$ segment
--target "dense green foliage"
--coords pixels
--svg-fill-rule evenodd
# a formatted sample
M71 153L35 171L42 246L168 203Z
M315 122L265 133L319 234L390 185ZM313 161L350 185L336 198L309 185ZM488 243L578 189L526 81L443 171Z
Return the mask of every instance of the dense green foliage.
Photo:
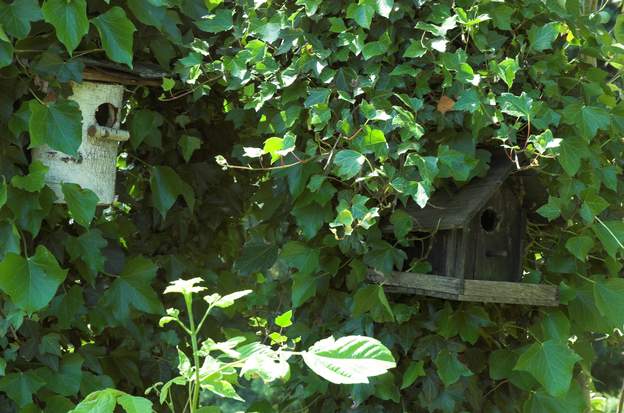
M578 1L536 0L509 2L354 0L347 1L93 0L0 1L0 168L0 412L66 412L91 391L113 387L137 396L154 383L177 376L177 345L187 348L185 336L157 328L158 319L176 298L158 294L170 280L197 275L221 295L246 288L255 292L248 300L210 314L202 335L225 340L251 328L269 343L274 332L303 348L326 336L365 335L377 337L392 350L399 367L364 384L332 386L295 363L289 381L272 386L240 378L242 402L218 401L223 411L413 412L417 411L582 412L593 384L594 339L616 344L624 321L624 236L622 171L624 119L620 73L624 63L624 21L611 4L591 9ZM405 253L414 242L411 222L400 208L409 201L424 206L434 191L462 185L487 170L491 152L502 148L523 169L535 172L543 199L529 217L524 281L559 285L562 305L556 309L458 303L385 294L382 286L365 283L366 268L430 270L426 261ZM92 193L72 185L62 187L69 205L54 204L54 193L44 185L45 166L30 162L29 149L44 144L74 156L80 142L80 111L70 98L70 81L80 81L85 57L129 66L144 61L170 73L160 87L130 87L125 126L131 135L118 160L116 204L98 210ZM281 330L274 319L292 308L293 324ZM123 392L109 395L120 403Z

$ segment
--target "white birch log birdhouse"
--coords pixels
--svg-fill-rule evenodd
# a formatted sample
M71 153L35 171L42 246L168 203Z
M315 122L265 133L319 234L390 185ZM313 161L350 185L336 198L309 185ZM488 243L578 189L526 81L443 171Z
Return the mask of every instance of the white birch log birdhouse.
M165 73L144 69L140 72L130 72L122 66L110 63L83 59L90 66L83 71L83 83L72 83L72 94L69 98L78 103L82 116L82 141L76 156L70 156L44 145L33 150L32 154L33 160L38 160L49 168L46 177L46 183L56 194L58 203L65 203L62 188L62 183L74 183L92 191L99 197L98 205L110 205L115 197L116 163L119 143L129 139L129 132L120 129L120 110L123 101L124 85L158 86Z
M124 86L119 84L112 84L89 82L73 83L71 99L78 103L82 116L82 141L76 156L70 156L46 146L33 149L33 160L40 161L49 168L46 177L46 183L55 193L57 197L56 203L64 203L64 197L61 188L62 183L75 183L94 192L99 197L99 204L104 205L113 203L115 194L116 160L119 142L129 140L129 132L120 129L119 109L122 105Z

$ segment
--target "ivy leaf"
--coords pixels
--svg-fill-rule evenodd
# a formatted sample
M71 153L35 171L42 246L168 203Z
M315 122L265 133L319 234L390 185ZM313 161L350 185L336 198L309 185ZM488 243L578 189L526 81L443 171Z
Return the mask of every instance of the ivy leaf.
M394 315L386 296L382 286L378 285L365 285L357 291L353 298L353 305L352 316L357 317L365 313L370 312L373 320L377 322L394 321Z
M11 253L20 254L21 250L20 243L21 238L17 228L13 222L6 220L0 220L0 260L3 260L7 253Z
M624 279L620 278L612 278L605 281L597 281L593 287L593 292L596 306L600 312L608 321L611 327L621 329L624 325Z
M607 221L603 223L595 223L592 227L592 229L602 244L609 256L616 258L617 252L624 249L624 221Z
M413 220L411 216L406 212L402 209L396 209L390 217L390 222L393 227L393 231L398 240L402 240L412 231L413 227Z
M105 13L99 15L91 21L96 27L99 33L102 44L107 56L113 61L124 64L132 68L133 44L133 34L136 30L135 26L127 17L123 9L115 5Z
M378 240L370 243L370 250L364 257L364 262L371 267L379 270L384 273L390 273L394 268L401 269L406 258L407 257L404 251L394 247L386 241Z
M474 89L467 89L461 93L458 99L453 106L453 110L466 111L472 113L476 111L480 107L480 102L479 97L477 93Z
M327 103L329 98L331 94L331 90L326 88L316 88L314 89L310 89L309 94L304 103L304 107L309 108L313 106L318 104Z
M79 147L82 141L82 115L77 103L71 100L57 100L56 102L44 105L35 100L31 100L29 106L31 113L29 121L29 129L31 142L30 147L37 147L46 144L52 148L72 156L76 155Z
M554 397L543 391L539 391L531 392L529 397L523 407L523 412L528 413L564 413L585 411L587 407L584 396L584 392L577 382L572 382L570 389L564 396L558 397Z
M489 316L483 307L475 305L463 305L454 311L450 306L445 307L446 314L439 319L439 334L447 338L449 338L459 333L462 340L471 344L475 344L478 339L481 332L481 328L490 324Z
M611 124L611 118L608 112L603 108L588 106L583 106L580 112L580 117L578 120L578 124L582 136L589 142L597 133L598 129L607 129Z
M334 159L334 163L338 166L337 173L338 176L344 179L350 179L357 175L360 171L364 162L365 162L365 157L360 153L356 151L352 150L342 150L337 152Z
M620 14L616 17L616 19L615 24L613 30L614 36L616 39L618 43L620 43L624 44L624 15Z
M556 340L551 339L541 343L534 343L520 355L514 370L526 371L531 374L546 390L551 396L560 396L567 393L571 383L573 368L576 362L582 359L564 343Z
M34 72L41 76L41 77L55 79L62 83L66 83L72 80L79 83L82 82L82 76L85 65L81 60L70 60L66 61L59 55L49 51L45 51L38 60L34 61L32 67Z
M440 145L438 148L438 160L440 164L445 170L445 176L451 176L458 181L467 181L473 169L477 164L476 160L465 153L449 148L447 145ZM439 169L442 173L442 168Z
M72 396L77 394L80 389L80 385L82 380L82 373L81 368L84 360L77 352L64 357L60 364L58 371L47 370L43 370L40 377L46 382L46 388L58 394L65 396Z
M241 275L249 275L258 272L265 271L273 265L277 259L278 255L278 249L274 244L268 243L258 240L251 240L246 242L242 249L241 256L236 260L235 267Z
M39 21L42 17L38 2L35 0L18 0L8 4L4 2L0 3L0 24L7 33L19 39L23 39L29 34L31 26L31 22Z
M347 8L346 17L351 19L355 21L358 25L365 29L369 29L375 12L375 8L367 3L357 4L353 3Z
M307 247L304 243L297 241L289 241L284 247L280 256L281 259L290 267L294 267L302 273L309 274L316 272L319 266L320 253L319 249Z
M394 0L375 0L375 7L377 14L381 15L382 17L389 18L390 14L392 11L394 4Z
M232 29L233 25L233 10L225 9L219 9L213 14L205 16L200 20L194 22L197 27L201 30L210 33L218 33Z
M47 306L54 296L59 286L66 278L67 270L62 269L52 254L44 246L40 245L36 249L35 255L28 258L12 253L8 253L0 264L0 289L9 296L14 304L19 308L30 314Z
M441 350L433 361L437 369L437 373L446 387L458 381L462 377L467 377L474 374L462 363L458 359L456 353L445 350Z
M67 413L89 413L93 412L102 413L113 413L116 405L116 390L112 389L106 389L91 393L72 410Z
M332 336L319 341L302 354L305 364L314 372L329 382L337 384L345 384L368 383L370 377L381 375L397 365L390 351L379 341L370 337L358 336L348 336L335 340Z
M383 42L379 41L370 42L365 44L362 50L362 55L364 58L364 60L368 60L374 57L384 54L387 50L387 46Z
M423 46L419 40L410 40L410 44L403 54L403 57L408 58L418 58L424 56L427 51L427 49Z
M163 313L162 305L157 295L150 285L156 275L158 268L152 261L141 256L131 258L127 261L122 272L115 280L102 296L101 301L102 306L110 311L115 320L124 323L130 320L130 312L131 308L147 313L154 314L159 314Z
M173 205L180 194L184 198L189 208L193 210L195 202L195 197L194 192L191 186L180 178L176 172L170 166L156 166L151 168L150 185L152 192L151 198L154 205L164 219L168 211Z
M574 176L578 171L581 165L581 160L589 156L589 150L586 142L577 137L567 137L560 143L560 153L558 159L565 172L570 176Z
M107 242L102 236L102 232L98 229L91 229L77 237L69 237L65 243L66 248L71 258L72 262L75 262L81 274L89 282L93 283L98 272L103 271L105 259L101 252L106 247ZM79 260L81 262L76 263Z
M511 58L506 58L498 64L497 67L497 73L500 78L506 83L509 89L511 88L515 79L516 75L520 68L516 60Z
M552 44L559 34L558 29L559 23L555 22L551 22L541 26L537 26L533 25L528 33L528 37L530 45L532 50L539 52L552 48Z
M419 377L425 376L426 374L424 370L424 361L411 361L411 362L407 369L403 375L402 383L400 389L402 390L407 388L411 386L416 380Z
M580 235L568 239L565 244L566 249L581 261L586 262L589 251L593 248L594 244L594 239L588 236Z
M126 413L149 413L153 412L153 405L151 401L145 398L125 394L118 397L117 401L118 405L124 409Z
M146 25L152 26L161 31L163 30L163 23L167 18L166 7L158 6L152 4L148 1L134 0L129 0L127 4L129 8L140 22Z
M0 208L1 208L6 204L7 198L7 186L6 179L3 175L1 180L0 183Z
M274 323L279 327L284 328L288 327L292 325L292 310L288 310L288 311L275 318Z
M598 195L591 193L583 193L582 195L583 203L581 207L580 214L585 221L589 223L593 222L594 218L600 215L604 210L608 208L610 204L603 198Z
M44 386L45 382L32 371L28 371L26 372L22 372L12 373L0 378L0 391L4 392L20 407L22 407L32 403L32 395Z
M62 183L62 191L69 210L73 219L85 228L89 227L94 217L97 204L100 200L94 192L86 188L81 188L80 185L72 183Z
M521 96L517 96L510 93L501 93L499 100L502 112L514 116L524 118L530 121L532 117L533 99L526 94L526 92L522 92Z
M89 22L87 16L87 7L86 0L46 0L41 9L44 20L54 26L58 40L65 46L70 56L82 39L88 33L89 27Z
M0 68L6 67L12 64L13 60L13 56L14 50L12 43L4 40L0 40Z
M135 149L146 139L149 146L160 147L161 134L159 129L165 120L160 113L146 109L140 109L133 112L129 125L130 141L131 145Z
M317 285L317 280L314 276L304 273L297 273L292 277L293 281L291 291L291 299L293 308L297 308L316 295Z
M29 173L25 176L16 175L11 178L11 184L15 187L30 192L39 192L45 185L45 176L49 169L49 168L39 161L33 161L29 166Z
M187 164L191 158L192 154L197 150L201 148L202 142L199 138L194 136L184 135L178 140L178 145L181 151L184 160Z

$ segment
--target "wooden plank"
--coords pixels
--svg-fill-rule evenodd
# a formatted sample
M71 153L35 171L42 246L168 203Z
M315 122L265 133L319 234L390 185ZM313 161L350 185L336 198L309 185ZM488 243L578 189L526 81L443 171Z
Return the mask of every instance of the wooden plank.
M393 272L387 276L371 269L368 276L369 281L382 284L386 291L396 293L422 295L452 300L491 303L518 304L541 306L559 306L558 289L555 285L531 284L501 281L467 280L451 277L429 274L402 272Z
M369 281L381 283L386 291L407 294L432 296L437 298L452 299L456 300L463 291L463 280L458 278L427 274L402 272L393 272L389 275L385 275L377 271L371 270L368 277Z
M459 296L458 300L463 301L468 301L492 303L521 304L540 306L559 306L558 292L558 288L552 285L538 284L531 284L516 282L496 281L474 280L465 280L464 285L464 292Z

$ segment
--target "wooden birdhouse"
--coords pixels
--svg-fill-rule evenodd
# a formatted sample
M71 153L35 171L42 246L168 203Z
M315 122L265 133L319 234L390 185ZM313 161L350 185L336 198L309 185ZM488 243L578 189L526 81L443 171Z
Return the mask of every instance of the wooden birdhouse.
M93 61L89 61L90 65L83 71L83 83L73 83L71 99L78 103L82 116L82 141L76 156L70 156L44 145L32 150L32 157L47 166L46 183L56 194L58 203L65 203L61 187L62 183L75 183L94 192L99 198L98 205L107 205L113 202L115 195L116 161L119 143L129 139L129 132L120 129L120 109L122 105L125 85L132 84L160 85L156 80L144 79L140 76L115 70L118 66L104 63L104 67Z
M390 291L413 293L465 301L496 302L541 305L557 305L557 288L553 286L521 283L526 221L522 198L522 187L520 182L509 177L514 165L504 157L494 158L486 177L477 178L456 192L438 191L424 209L412 204L406 210L411 217L420 242L409 252L427 251L433 274L399 273L388 274L372 273L370 279L384 283Z

